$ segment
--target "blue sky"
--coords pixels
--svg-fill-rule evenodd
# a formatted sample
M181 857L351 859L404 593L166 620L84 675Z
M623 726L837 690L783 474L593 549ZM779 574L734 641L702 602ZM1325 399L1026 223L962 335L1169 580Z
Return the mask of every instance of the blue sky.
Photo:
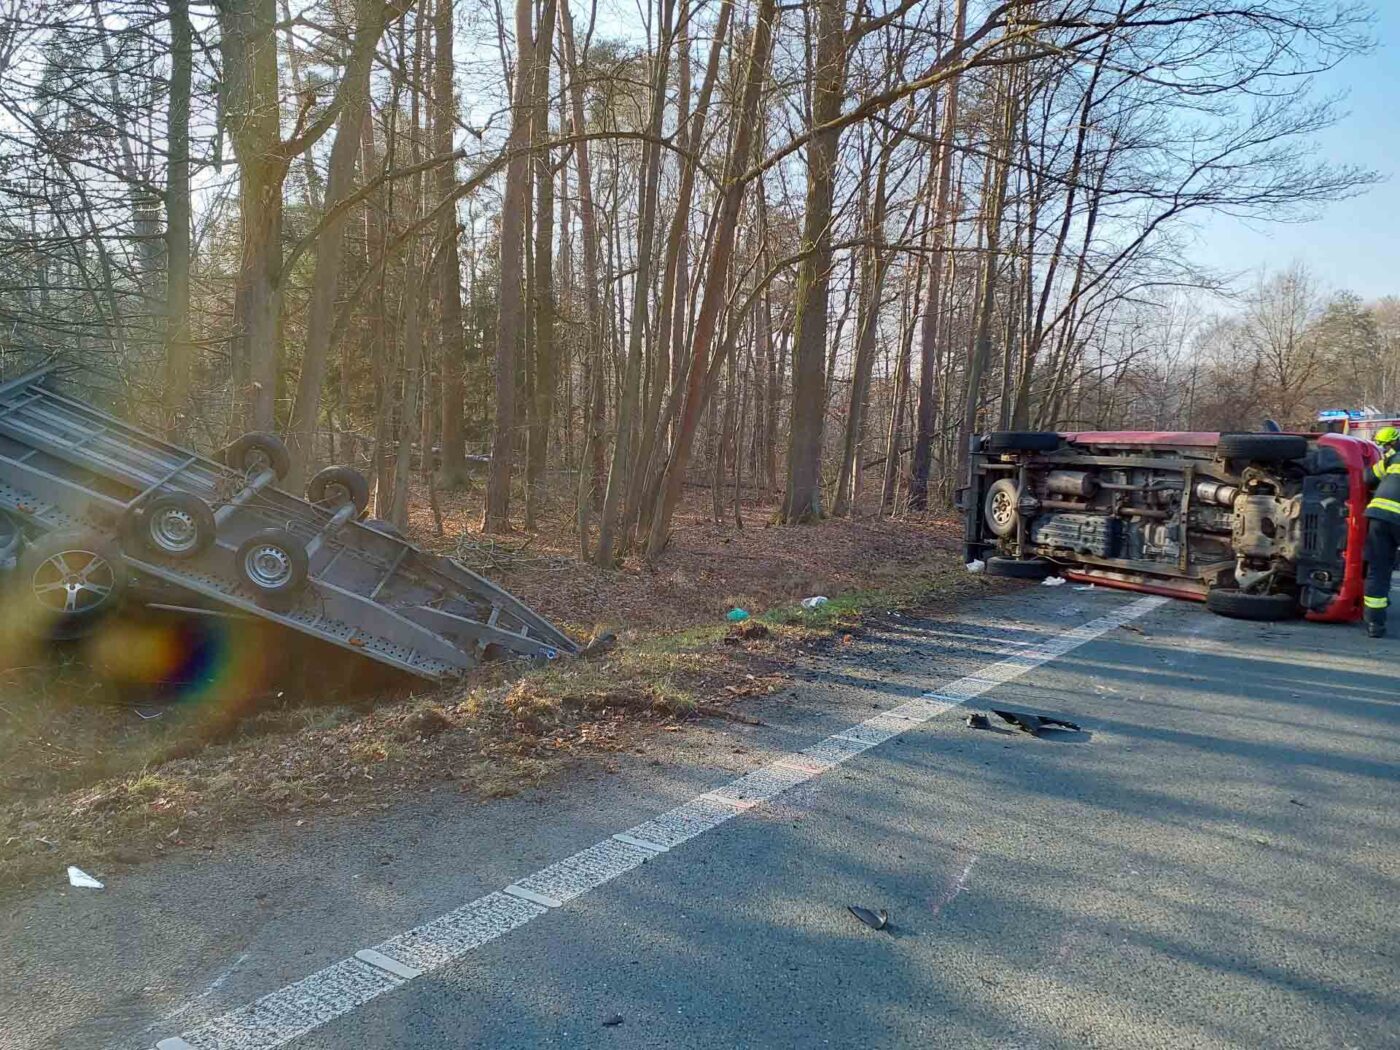
M1348 117L1319 137L1320 155L1339 163L1356 164L1376 171L1386 178L1363 195L1326 206L1318 219L1306 223L1248 224L1220 216L1203 225L1194 257L1202 264L1230 271L1254 271L1285 266L1295 259L1304 262L1321 283L1332 290L1352 290L1366 299L1388 294L1400 295L1400 0L1378 0L1373 32L1378 44L1373 53L1357 57L1319 78L1318 88L1325 93L1345 91Z

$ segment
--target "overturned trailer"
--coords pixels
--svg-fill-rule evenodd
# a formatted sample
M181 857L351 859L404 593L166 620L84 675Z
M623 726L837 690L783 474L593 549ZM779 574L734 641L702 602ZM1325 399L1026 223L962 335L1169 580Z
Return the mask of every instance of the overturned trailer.
M129 593L190 609L234 610L259 617L421 677L435 679L462 673L483 661L510 656L548 659L578 651L568 636L506 592L452 559L421 551L385 522L363 521L369 485L352 467L329 467L310 480L305 500L275 487L289 469L287 450L272 434L245 434L214 458L160 439L61 391L53 365L0 382L0 559L12 569L8 602L21 603L57 637L77 635L120 605Z

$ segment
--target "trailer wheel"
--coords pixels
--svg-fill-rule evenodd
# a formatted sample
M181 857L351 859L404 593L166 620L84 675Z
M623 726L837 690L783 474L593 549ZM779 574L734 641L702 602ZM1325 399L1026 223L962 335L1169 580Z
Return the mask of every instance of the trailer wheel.
M1047 452L1056 450L1060 444L1060 436L1054 432L1031 432L1011 431L1009 432L993 432L988 435L984 449L989 452L998 453L1023 452Z
M1299 435L1265 433L1261 434L1222 434L1218 440L1217 449L1219 456L1226 460L1251 460L1268 463L1284 462L1301 458L1307 454L1308 448L1306 437Z
M326 504L332 509L338 508L346 502L352 502L358 514L362 514L368 505L370 491L368 480L360 472L349 466L339 465L328 467L320 471L308 482L306 494L309 501L318 504Z
M1033 580L1043 580L1053 573L1053 564L1044 558L1018 559L999 556L991 556L985 562L985 575L992 576Z
M255 591L264 604L274 605L295 595L305 586L309 573L309 562L303 542L286 530L279 528L268 528L253 534L238 549L235 562L240 578Z
M263 432L249 432L236 439L223 451L223 461L228 466L247 475L271 468L279 482L285 478L290 469L290 454L285 444L275 435Z
M90 630L99 620L120 606L129 584L129 575L119 550L110 540L88 530L76 529L49 533L29 545L21 558L18 578L24 597L43 619L52 638L69 639L78 637Z
M129 520L128 535L135 540L137 547L156 554L179 559L192 558L206 550L214 541L217 529L213 513L205 501L189 493L171 493L156 497L146 504L133 509Z
M990 530L999 537L1006 537L1015 533L1018 522L1018 487L1012 479L1002 478L993 483L989 488L984 501L984 516Z
M1217 587L1208 591L1205 604L1208 610L1222 616L1238 619L1260 621L1279 621L1293 619L1299 615L1298 601L1294 596L1286 594L1253 594L1231 589Z

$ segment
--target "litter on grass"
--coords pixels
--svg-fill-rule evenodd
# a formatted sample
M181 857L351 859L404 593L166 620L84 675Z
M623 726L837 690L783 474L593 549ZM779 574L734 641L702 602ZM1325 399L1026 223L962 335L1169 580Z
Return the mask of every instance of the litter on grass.
M970 572L975 574L984 572L985 568L985 562L979 559L975 559L966 563L966 569Z
M104 889L104 884L75 866L68 866L67 871L69 881L71 886L81 888Z
M802 599L801 604L804 608L810 610L815 609L827 603L830 600L825 596L819 595Z
M749 619L750 615L746 610L739 608L735 608L730 610L726 617L729 622L740 622Z

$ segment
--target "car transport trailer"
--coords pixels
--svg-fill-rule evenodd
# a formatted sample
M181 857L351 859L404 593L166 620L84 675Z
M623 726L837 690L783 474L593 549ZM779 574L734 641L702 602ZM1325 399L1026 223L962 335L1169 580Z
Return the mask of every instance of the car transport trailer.
M573 640L511 595L452 559L427 553L410 543L386 522L362 521L370 490L364 477L350 467L328 467L310 480L305 500L275 487L290 467L286 447L273 435L247 433L214 458L155 437L61 390L55 366L49 365L0 383L0 560L11 567L9 601L27 604L56 637L75 636L118 607L130 589L156 588L193 607L240 610L429 680L461 674L482 661L511 656L546 659L579 651Z

